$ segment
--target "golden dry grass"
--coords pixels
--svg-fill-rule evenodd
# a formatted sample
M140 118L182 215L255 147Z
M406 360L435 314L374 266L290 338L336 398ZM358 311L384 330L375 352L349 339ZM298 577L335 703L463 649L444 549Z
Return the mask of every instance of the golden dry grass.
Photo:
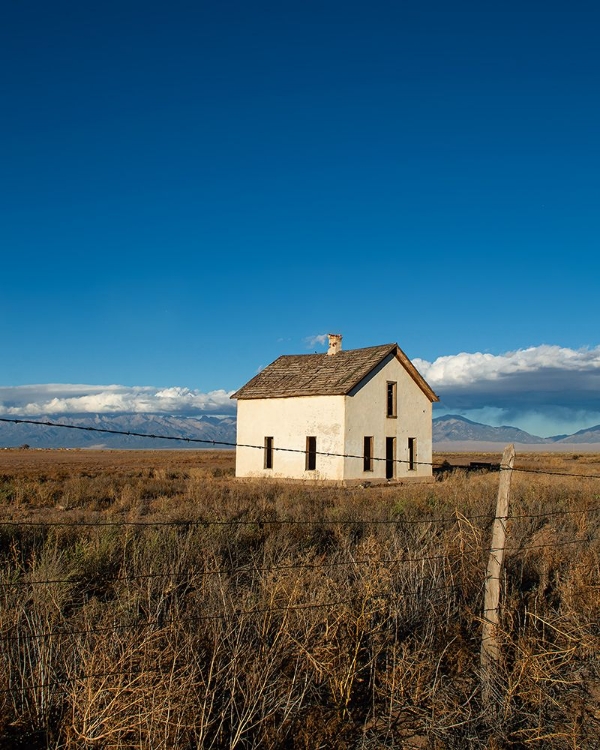
M453 471L431 485L331 488L232 479L233 453L222 451L0 451L0 640L0 747L112 748L597 748L600 729L600 480L582 476L600 474L600 455L525 455L517 457L516 467L580 475L576 477L514 472L503 584L501 655L491 704L482 701L479 662L482 596L498 474ZM449 454L435 458L457 464L496 457Z

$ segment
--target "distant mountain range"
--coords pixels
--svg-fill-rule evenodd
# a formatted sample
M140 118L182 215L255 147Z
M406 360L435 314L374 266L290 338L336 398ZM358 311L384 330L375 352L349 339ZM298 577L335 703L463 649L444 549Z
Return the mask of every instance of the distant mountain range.
M539 445L548 444L567 444L600 443L600 425L581 430L571 435L559 435L546 438L534 435L515 427L509 426L494 427L472 421L466 418L454 414L433 418L433 443L452 442L485 442L534 444Z
M204 415L196 417L144 414L86 415L60 416L40 416L30 418L36 421L75 426L83 429L75 429L19 423L19 424L0 422L0 448L27 445L33 448L83 448L114 449L192 449L233 447L236 437L236 420L234 416L221 417ZM183 440L165 440L107 433L100 430L109 430L178 437ZM227 443L231 445L213 445L209 441ZM185 438L207 442L185 442Z
M225 448L232 447L236 440L236 420L234 416L212 416L204 415L197 417L144 414L86 415L54 417L48 416L31 417L36 421L76 426L85 429L70 429L21 423L17 424L0 422L0 448L28 445L33 448L40 448L177 449ZM555 445L557 449L562 444L600 444L600 425L581 430L572 435L561 435L545 438L530 434L515 427L507 426L495 427L475 422L457 415L447 415L433 419L433 444L463 444L516 443L524 445ZM182 440L165 440L107 433L100 430L109 430L176 437ZM207 442L185 442L187 438Z

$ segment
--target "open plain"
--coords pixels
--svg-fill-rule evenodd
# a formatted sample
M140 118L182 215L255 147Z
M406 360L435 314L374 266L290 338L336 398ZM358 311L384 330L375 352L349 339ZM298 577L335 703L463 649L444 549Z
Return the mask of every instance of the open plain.
M446 468L432 484L345 488L234 480L232 451L72 451L0 450L0 739L0 747L65 748L597 748L600 725L600 454L518 453L512 477L506 553L502 579L498 661L492 676L483 677L480 666L483 596L499 473L451 467L500 462L500 454L436 453L434 462Z

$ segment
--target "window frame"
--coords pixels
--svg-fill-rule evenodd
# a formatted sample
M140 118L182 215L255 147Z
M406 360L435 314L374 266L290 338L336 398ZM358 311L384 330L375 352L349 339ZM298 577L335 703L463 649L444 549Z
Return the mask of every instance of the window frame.
M263 468L266 470L272 470L274 461L273 462L274 454L274 440L273 436L265 436L264 441L264 463Z
M386 418L397 418L397 381L386 381Z

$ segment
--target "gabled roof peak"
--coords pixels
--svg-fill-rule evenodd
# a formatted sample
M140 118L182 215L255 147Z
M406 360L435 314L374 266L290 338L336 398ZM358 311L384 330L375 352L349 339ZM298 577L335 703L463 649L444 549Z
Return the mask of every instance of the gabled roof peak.
M389 355L395 356L431 401L438 401L436 395L396 343L351 350L337 350L334 356L326 354L282 355L259 373L235 393L230 398L239 399L282 398L304 396L333 395L347 395Z

